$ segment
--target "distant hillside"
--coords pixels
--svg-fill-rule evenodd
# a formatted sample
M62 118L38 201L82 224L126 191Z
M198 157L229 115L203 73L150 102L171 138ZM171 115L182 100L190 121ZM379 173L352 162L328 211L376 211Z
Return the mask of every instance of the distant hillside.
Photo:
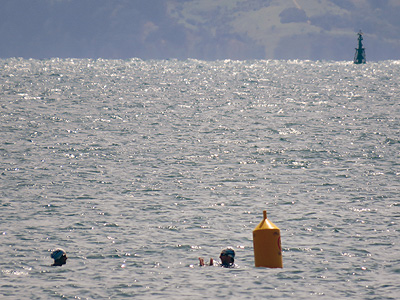
M356 45L356 34L361 28L364 32L368 58L375 60L393 58L400 59L400 1L396 0L299 0L291 1L269 0L194 0L192 1L171 1L169 11L176 21L184 26L193 37L188 47L193 47L192 51L204 51L203 40L211 39L216 42L215 57L221 57L220 50L231 57L244 58L249 57L287 59L316 59L351 60L353 55L353 49ZM199 56L207 57L209 53L198 53Z
M364 40L368 60L400 59L400 0L192 0L1 0L0 8L0 58L17 56L38 58L57 57L122 58L138 57L145 59L176 58L180 59L193 58L209 60L220 59L296 59L327 60L351 60L356 46L356 32L362 29L365 35Z

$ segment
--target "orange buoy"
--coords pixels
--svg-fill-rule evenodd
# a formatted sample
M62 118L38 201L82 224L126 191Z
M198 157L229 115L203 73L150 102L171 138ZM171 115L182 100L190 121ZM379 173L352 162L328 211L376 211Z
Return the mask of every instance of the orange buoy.
M256 227L253 231L253 242L254 250L255 266L258 267L279 268L283 268L282 257L281 242L280 233L280 229L267 219L267 214L265 209L263 212L263 219Z

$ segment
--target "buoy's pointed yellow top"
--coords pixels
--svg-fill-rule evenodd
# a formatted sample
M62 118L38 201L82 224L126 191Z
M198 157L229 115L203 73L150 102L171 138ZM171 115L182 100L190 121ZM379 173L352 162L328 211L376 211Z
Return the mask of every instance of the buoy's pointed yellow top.
M279 229L274 223L267 219L267 213L265 209L263 212L263 220L258 224L254 230L272 229Z

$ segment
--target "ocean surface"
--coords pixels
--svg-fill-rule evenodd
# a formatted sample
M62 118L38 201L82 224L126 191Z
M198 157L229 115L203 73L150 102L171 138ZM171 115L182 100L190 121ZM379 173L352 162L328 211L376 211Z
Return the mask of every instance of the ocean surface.
M400 299L400 204L400 61L369 62L363 66L347 62L256 60L252 61L106 60L69 59L29 60L16 58L0 60L0 238L0 299L370 299ZM267 210L268 218L280 228L283 254L283 269L254 268L252 231L262 219L263 210ZM220 251L229 245L236 250L236 268L198 267L198 257L218 259ZM65 249L70 259L63 267L51 267L50 251L58 247Z

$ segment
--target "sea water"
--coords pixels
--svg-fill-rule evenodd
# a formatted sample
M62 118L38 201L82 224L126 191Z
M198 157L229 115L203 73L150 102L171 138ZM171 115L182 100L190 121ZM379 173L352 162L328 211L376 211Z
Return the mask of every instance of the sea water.
M72 59L27 60L17 58L0 60L0 179L1 184L0 213L0 297L10 299L204 299L398 299L400 291L400 247L399 230L400 152L399 61L386 61L355 65L350 62L257 60L253 61L106 60ZM267 210L268 218L281 229L283 269L254 268L252 231L262 219L263 210ZM198 267L198 257L218 259L221 249L230 246L236 250L236 268ZM50 251L58 247L65 249L69 259L63 267L51 267Z

